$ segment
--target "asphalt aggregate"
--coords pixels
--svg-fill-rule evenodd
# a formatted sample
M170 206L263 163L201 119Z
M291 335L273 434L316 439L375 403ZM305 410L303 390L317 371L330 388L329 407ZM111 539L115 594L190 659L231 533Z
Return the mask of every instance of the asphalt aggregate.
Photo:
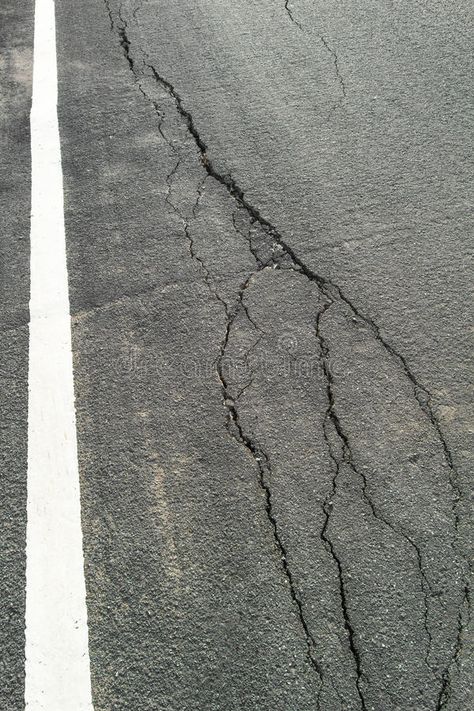
M1 157L0 178L0 464L1 497L0 508L0 708L10 710L23 708L24 668L25 565L28 376L29 225L31 176L29 127L29 114L31 103L33 19L33 4L29 2L19 4L13 0L5 0L0 7L0 146Z
M470 711L474 706L474 637L469 590L473 540L472 493L472 177L473 13L471 3L302 0L122 0L56 0L59 103L92 685L95 711ZM28 116L31 94L32 4L5 0L0 12L2 159L0 270L1 407L0 602L2 661L1 708L22 710L26 464L30 169Z

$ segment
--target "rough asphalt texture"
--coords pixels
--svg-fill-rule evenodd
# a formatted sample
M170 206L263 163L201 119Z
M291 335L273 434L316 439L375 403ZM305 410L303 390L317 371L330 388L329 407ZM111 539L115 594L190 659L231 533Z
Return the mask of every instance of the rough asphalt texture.
M471 708L467 584L468 364L468 165L465 139L469 107L468 4L455 8L365 3L363 7L265 2L100 3L88 0L73 7L60 4L61 118L67 191L67 212L94 690L97 709L233 709L425 711Z
M29 1L3 0L0 7L0 189L0 483L1 491L0 508L0 709L15 710L24 708L24 634L27 430L29 260L30 164L29 114L31 103L33 27L33 3Z
M472 275L471 162L472 10L469 3L322 2L273 0L57 1L60 115L62 141L93 691L96 711L469 711L473 708L474 646L468 583L473 538L469 476L472 463L471 336ZM17 527L11 555L17 642L21 638L24 454L24 342L13 354L17 376L11 407L19 416L9 439L14 464L4 467L15 488L0 513ZM6 225L5 296L1 319L19 319L27 270L25 247ZM12 162L26 182L28 166L22 131ZM25 220L26 197L7 216Z

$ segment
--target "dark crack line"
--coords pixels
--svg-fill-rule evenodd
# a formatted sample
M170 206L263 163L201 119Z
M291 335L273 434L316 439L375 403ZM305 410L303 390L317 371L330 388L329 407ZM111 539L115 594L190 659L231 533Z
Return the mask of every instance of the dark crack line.
M191 231L191 224L187 220L182 218L184 226L184 232L189 244L189 249L191 258L198 262L202 271L205 283L210 293L223 307L227 318L228 316L228 307L227 303L220 295L217 288L212 279L210 272L203 259L198 254L195 247L195 243ZM193 220L197 218L197 212L203 192L205 178L198 189L198 195L192 210Z
M291 21L293 23L301 30L302 30L302 26L300 22L295 18L292 11L290 7L290 0L286 0L285 3L285 10Z
M327 432L327 421L331 422L341 444L343 461L362 482L361 490L363 498L369 507L373 517L397 536L403 538L414 552L420 577L420 585L423 598L423 618L425 631L427 638L427 649L425 657L425 662L430 671L435 672L429 661L433 640L429 625L429 602L432 589L423 565L423 556L419 547L412 538L401 528L393 525L379 512L368 492L368 481L364 473L358 470L355 464L349 439L343 429L342 424L337 414L334 390L334 379L330 367L330 355L328 345L321 332L321 319L334 302L330 300L318 313L315 330L320 350L321 363L326 382L326 390L328 405L323 423L323 432L330 457L334 463L336 472L333 481L333 488L323 506L326 517L322 537L325 541L327 537L326 532L329 523L330 511L328 504L331 498L335 495L340 468L340 463L334 454ZM340 561L336 560L339 569L341 570ZM330 548L334 558L334 550ZM327 544L331 545L329 539Z
M338 556L334 546L327 532L328 527L332 510L332 500L337 491L337 480L339 476L340 469L340 465L333 453L327 433L327 424L329 417L329 407L326 411L323 426L323 435L328 449L329 455L335 466L331 492L327 496L322 506L325 519L320 535L324 545L328 550L336 565L338 573L339 591L341 607L345 628L348 636L349 648L354 659L357 678L356 683L357 692L361 703L362 709L366 710L365 698L363 694L361 686L363 677L361 656L355 641L355 630L351 623L344 579L343 568L341 560Z
M243 387L242 386L234 399L234 403L238 403L243 394L253 385L254 379L250 362L250 357L262 340L265 334L264 330L259 327L251 315L249 310L243 299L242 299L240 303L246 315L247 319L258 335L255 339L250 347L246 351L244 355L244 363L250 375L248 380ZM253 272L252 276L256 274L258 272Z
M182 219L183 219L177 208L171 200L171 195L173 178L178 170L181 163L181 157L179 157L176 162L169 174L167 175L166 180L167 191L165 197L165 202L172 207L172 208L178 215Z
M227 430L232 438L247 449L257 466L259 484L265 496L265 510L272 529L273 538L290 591L291 598L296 608L306 641L309 662L319 677L321 684L318 695L317 708L320 709L320 694L322 686L322 673L315 653L316 643L310 631L304 615L302 603L296 589L291 570L288 563L287 553L280 535L277 522L273 512L272 497L270 486L267 480L271 473L269 457L259 445L246 435L240 422L236 403L242 393L251 383L247 384L235 399L231 397L227 378L225 374L224 361L233 325L241 309L255 329L260 330L252 318L244 301L244 293L255 274L263 268L258 266L245 280L240 287L234 308L230 310L227 303L219 294L204 262L195 250L194 241L190 232L190 225L170 199L172 180L180 165L180 158L167 177L168 190L166 200L183 222L183 229L189 244L190 257L199 263L209 292L223 307L226 318L226 328L219 355L216 361L216 370L221 386L224 404L227 411ZM197 212L202 195L206 175L197 190L197 197L192 209L193 220L197 218ZM262 336L252 345L254 349Z
M259 327L258 329L259 335L245 353L244 358L244 362L247 369L250 374L249 378L246 384L242 387L240 389L235 398L235 402L237 403L243 395L253 384L255 379L252 373L252 369L250 363L250 357L260 343L264 335L263 331ZM248 307L247 309L247 315L248 313Z
M465 585L464 594L461 608L458 617L458 630L455 651L451 662L456 665L459 672L460 668L460 657L463 646L463 639L464 629L468 627L471 619L471 606L469 585ZM437 701L436 711L442 711L450 701L452 693L450 666L443 675L441 689ZM464 609L467 611L467 621L463 625Z
M361 312L343 292L338 285L317 273L308 266L303 261L287 243L275 226L266 218L245 197L244 192L230 175L219 172L209 157L207 145L201 136L194 122L192 114L185 108L182 98L171 82L161 75L152 64L143 59L143 64L150 70L155 80L169 95L174 101L178 113L185 122L188 132L193 139L199 152L201 162L208 175L224 186L240 206L246 210L252 222L258 223L262 229L280 248L284 253L290 257L294 267L319 287L323 295L331 301L335 298L347 305L353 315L367 326L376 340L381 344L386 351L399 365L412 385L415 397L423 413L427 416L433 427L444 452L444 457L449 469L449 480L454 495L453 510L456 532L459 527L459 517L458 506L461 495L457 474L452 455L432 405L432 397L428 390L419 383L416 377L410 369L406 360L382 335L378 326L372 319ZM126 31L127 25L122 17L120 26L114 22L108 0L104 0L111 21L112 29L116 28L123 52L137 83L140 77L130 52L130 42ZM140 86L141 92L153 106L160 118L160 133L174 151L176 150L170 141L166 138L161 130L163 115L156 102L149 97ZM242 439L245 445L252 454L251 440ZM237 417L235 405L232 406ZM231 411L233 421L235 416Z
M132 15L136 23L138 24L138 18L137 16L140 11L141 11L143 4L143 0L142 1L138 3L135 7L132 12Z
M310 631L306 621L301 600L296 589L292 573L288 563L287 553L281 538L275 516L273 512L272 495L268 479L271 475L271 467L269 458L261 446L245 433L240 421L237 408L237 401L241 393L234 399L229 392L229 387L224 364L227 348L235 320L241 311L245 313L248 320L256 329L260 330L250 315L244 300L244 294L252 279L261 269L257 267L245 280L241 285L233 308L229 308L227 302L219 295L208 270L205 264L195 251L192 238L189 232L189 224L183 220L185 224L184 231L190 243L190 249L191 257L198 261L203 271L205 281L210 293L223 307L226 319L226 327L224 336L219 349L219 354L216 360L216 372L221 386L223 401L227 414L227 430L232 439L245 447L252 457L257 467L259 485L265 495L265 511L271 526L275 546L279 555L283 571L289 587L291 598L296 608L298 616L305 638L309 663L316 672L321 683L317 699L317 709L320 711L320 697L322 686L322 672L316 654L316 643ZM192 210L195 217L201 194L198 190L198 197Z
M320 695L322 687L322 672L316 656L316 643L310 631L304 615L303 606L296 589L292 573L288 563L287 553L281 538L275 516L273 512L272 495L268 479L271 475L271 468L269 458L262 448L245 433L239 419L237 407L237 402L242 393L252 383L248 383L235 399L229 394L229 385L225 372L225 363L226 352L233 325L240 311L244 311L248 320L255 328L259 330L251 316L244 301L244 293L255 274L259 272L258 268L249 275L241 285L233 308L229 308L227 302L219 295L208 270L203 261L195 252L192 239L189 233L189 226L186 222L185 232L190 242L190 248L191 256L198 261L202 268L205 281L210 292L223 307L226 318L226 328L216 361L216 370L222 390L223 402L227 412L227 430L230 436L241 445L245 447L252 457L257 467L259 484L265 496L265 511L271 526L274 541L289 588L292 601L296 607L298 616L305 638L309 663L316 672L321 683L317 699L317 709L320 711ZM261 336L254 345L260 340Z
M288 562L288 555L282 539L273 509L272 494L268 479L272 474L271 464L268 455L256 441L246 434L239 418L236 402L230 395L228 382L223 364L233 324L243 304L244 292L255 273L254 271L248 278L241 287L235 307L232 313L228 313L225 335L220 347L220 355L217 362L216 369L220 382L227 414L227 429L234 440L245 447L252 457L257 467L260 488L264 494L266 514L271 526L274 541L289 588L291 597L297 611L300 623L303 630L306 642L308 659L312 667L319 677L321 685L319 691L317 701L317 708L320 709L320 697L323 676L321 668L316 655L316 643L306 620L301 599L297 591L292 572Z
M204 186L206 182L208 176L206 174L198 186L197 191L197 198L192 210L193 219L197 219L197 212L202 198L204 194Z
M251 235L251 225L250 225L246 235L238 226L236 220L236 213L234 212L232 216L233 224L235 230L246 242L249 250L254 258L259 270L269 266L276 268L283 268L283 259L286 255L286 252L282 252L280 245L276 243L266 246L270 246L271 255L264 259L260 257L258 248L254 244ZM292 264L287 266L292 269ZM277 252L278 249L280 253Z
M246 236L238 227L236 221L236 215L235 211L232 215L233 224L235 231L248 243L248 247L254 258L257 264L262 267L267 265L262 263L259 257L258 252L253 246L250 234L250 225Z
M320 535L326 547L329 551L336 565L338 571L339 587L341 606L345 627L348 635L349 645L355 664L357 677L356 684L358 694L363 711L367 711L365 699L362 688L363 675L361 655L356 642L355 630L352 624L347 600L347 596L342 563L327 532L332 508L331 499L335 496L337 489L337 482L340 470L340 464L333 452L327 432L327 424L330 420L345 450L345 439L340 431L340 425L334 409L333 379L329 363L329 350L320 330L321 319L333 302L329 299L318 313L316 323L316 335L319 344L321 364L326 382L326 390L328 403L323 422L323 435L328 449L329 455L335 465L335 471L332 481L332 489L323 503L323 511L326 518Z
M110 28L113 32L115 28L115 23L114 23L112 11L111 9L109 0L104 0L104 2L107 12L109 19L110 24Z
M173 153L177 154L178 150L172 141L168 140L163 131L163 125L165 117L165 113L160 108L158 104L145 91L140 84L141 75L136 68L136 64L131 54L131 44L128 37L127 30L128 24L121 14L122 6L121 4L118 13L120 25L114 21L112 12L110 8L109 0L104 0L109 15L111 26L111 30L117 32L123 52L139 90L147 101L150 102L159 118L158 131L163 139L171 149ZM138 25L138 21L135 17L136 24ZM142 59L143 67L145 65Z
M347 93L346 90L346 86L343 78L341 74L339 66L339 62L337 54L334 50L328 43L324 36L320 36L320 40L327 51L332 57L336 76L340 86L343 98L346 98Z
M325 37L321 34L320 40L326 50L332 57L336 77L341 89L342 96L342 100L346 98L347 94L345 83L340 71L338 56L334 49L330 46ZM300 31L304 32L304 29L302 25L295 17L290 7L290 0L286 0L285 5L285 10L292 23L297 26ZM333 108L337 108L340 103Z
M183 229L189 244L190 257L199 263L205 282L210 293L224 309L226 320L226 329L216 362L216 370L221 386L224 404L227 411L227 429L232 438L247 449L257 466L259 477L259 484L265 495L265 510L271 526L274 540L289 587L292 600L296 607L300 623L303 629L307 647L307 654L310 664L317 673L321 683L317 703L318 710L320 709L319 698L322 686L322 673L315 653L316 643L310 631L304 615L302 603L296 589L287 558L287 553L281 538L273 511L271 490L267 480L271 473L271 468L268 456L258 444L245 434L238 415L237 402L242 393L250 384L249 382L234 400L229 392L229 386L225 371L224 362L227 348L233 325L240 311L244 311L247 318L254 328L260 331L256 323L252 318L244 301L244 293L254 276L265 267L258 265L240 286L236 302L231 310L227 303L219 294L208 269L201 257L196 252L190 229L190 225L170 199L172 180L179 167L181 160L179 158L166 179L168 187L166 200L183 222ZM197 188L197 196L192 209L193 220L197 218L197 213L207 175ZM261 338L263 333L252 346L253 349ZM235 218L233 224L236 229Z
M224 299L220 296L211 276L210 272L204 261L197 252L195 246L195 242L191 230L191 223L181 212L171 199L171 194L173 178L177 172L181 163L181 158L178 158L176 163L166 178L167 190L165 201L177 215L181 222L183 227L183 231L188 243L189 252L191 259L197 262L202 273L204 281L210 293L223 307L228 317L228 306ZM197 218L198 208L203 195L205 182L208 176L206 175L198 186L196 192L196 199L191 210L192 218L192 222Z

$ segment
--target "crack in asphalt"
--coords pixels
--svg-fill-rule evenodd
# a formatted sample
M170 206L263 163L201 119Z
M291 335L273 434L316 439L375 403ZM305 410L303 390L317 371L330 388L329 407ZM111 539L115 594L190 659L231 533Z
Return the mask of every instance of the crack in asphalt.
M248 308L242 300L247 318L259 335L245 352L244 357L244 362L250 374L247 382L240 389L233 401L238 402L241 396L252 386L254 379L250 363L250 355L257 347L261 341L265 333L263 329L257 325L255 321L251 316ZM237 225L235 212L232 213L232 221L235 232L241 236L247 243L249 249L254 257L257 267L253 274L269 265L260 261L257 250L253 247L250 232L250 225L246 236Z
M104 0L104 2L107 12L109 19L110 24L110 28L113 32L115 29L115 24L113 19L113 15L109 0Z
M228 313L228 307L226 302L219 294L214 284L209 271L204 261L198 254L195 248L194 240L191 233L191 221L186 218L171 200L172 180L178 169L181 163L181 158L178 158L177 162L167 177L166 181L168 188L165 198L165 202L172 208L182 222L184 234L188 242L188 248L191 259L197 262L202 272L204 281L209 291L220 303L224 308L227 315ZM204 192L204 185L208 176L206 175L196 189L197 196L192 209L192 218L196 220L198 208Z
M295 18L291 9L291 5L290 0L285 0L285 10L291 21L293 23L301 30L302 30L302 26L300 22Z
M184 233L189 243L190 258L197 261L203 273L205 283L212 297L223 307L226 320L225 334L219 348L219 353L215 365L222 392L223 402L227 412L226 427L230 436L248 451L257 467L259 485L264 494L266 514L270 524L275 545L304 634L307 647L307 655L310 663L320 679L320 687L317 700L317 707L320 711L320 695L322 687L322 672L315 653L316 644L306 621L301 600L297 591L287 557L287 553L281 537L273 510L271 489L267 479L271 476L271 467L269 457L260 445L245 433L240 421L237 406L237 402L242 393L250 384L246 385L234 399L230 394L228 381L225 372L224 360L233 325L240 312L244 311L248 320L256 330L260 330L252 318L244 301L244 293L254 276L266 267L258 265L241 284L235 301L232 307L220 296L204 261L195 250L190 223L170 200L172 178L176 174L181 161L180 157L167 177L168 190L166 200L182 221ZM206 175L197 190L197 196L192 209L193 220L197 218L197 213L202 196L204 183L208 176ZM237 229L233 218L233 223L237 232L243 236ZM259 338L252 347L257 345Z
M138 17L137 19L138 12L140 12L142 8L144 0L141 0L135 7L132 11L132 15L134 19L137 23L138 25Z
M437 703L436 711L442 711L451 699L452 693L450 668L452 664L456 665L459 672L460 668L459 658L463 647L463 636L464 630L468 628L471 618L471 603L469 586L465 584L464 593L462 604L458 616L458 630L455 649L450 667L444 673L442 679L442 684L438 698ZM467 621L463 621L464 615L464 610L466 612Z
M389 529L397 536L403 538L414 552L419 573L421 590L424 606L423 614L425 631L427 638L427 649L425 657L425 664L431 672L436 673L429 662L429 658L433 641L429 625L429 602L432 591L423 563L423 557L420 549L415 542L402 528L395 526L380 514L368 491L368 482L366 476L356 467L348 435L345 433L336 409L336 397L334 391L334 379L330 366L330 353L328 344L321 331L321 321L324 315L335 302L327 301L319 312L316 320L315 331L320 349L320 358L326 382L326 393L328 405L323 424L323 433L329 455L335 466L335 472L332 483L332 489L322 506L326 517L321 537L327 543L339 570L342 604L347 627L351 642L351 646L356 662L359 678L361 668L360 657L354 641L354 635L348 615L345 594L342 563L335 553L334 546L327 532L332 508L330 503L337 490L337 482L342 464L346 464L350 469L362 482L361 491L363 498L369 507L373 518ZM327 422L331 422L340 442L342 451L342 462L335 456L327 431Z
M332 481L332 490L327 496L323 504L323 511L326 519L320 534L322 540L335 562L338 571L340 600L344 623L348 634L350 650L355 661L357 680L356 684L363 711L367 709L362 687L363 674L362 669L362 661L360 651L356 642L356 635L350 616L342 563L336 552L334 545L327 531L329 524L332 507L331 500L335 495L337 490L337 481L340 470L340 463L333 451L327 431L327 422L331 421L342 443L344 454L347 448L346 439L342 432L339 421L334 409L333 378L329 363L329 349L320 331L320 322L323 315L332 305L333 301L327 301L318 313L316 321L316 337L319 343L321 364L326 381L326 390L328 403L323 422L323 434L329 455L335 466L335 471Z
M340 72L338 55L335 51L329 44L325 37L321 34L320 40L326 50L332 56L336 77L342 93L342 99L346 98L347 92L345 82ZM289 0L285 0L285 10L292 23L301 31L305 31L302 24L295 17L291 8L292 7Z
M335 73L338 81L340 85L343 98L346 98L347 94L345 82L340 72L338 56L334 49L330 46L324 36L320 36L320 40L325 48L331 55L333 59L333 63L335 68Z
M183 219L185 235L189 243L189 250L191 258L197 261L204 274L204 280L210 292L224 307L227 313L227 305L224 299L219 294L216 287L214 285L210 272L202 258L198 254L195 248L194 240L191 233L190 228L191 226L189 220ZM193 220L196 219L200 201L201 201L203 194L206 177L201 182L197 189L197 197L192 209Z
M449 481L453 494L453 514L456 533L459 527L459 514L458 509L461 493L453 457L432 404L432 396L428 389L420 384L403 355L383 337L380 327L368 316L362 313L336 283L318 274L306 264L287 243L278 229L247 200L243 191L230 174L220 173L208 155L208 147L198 131L191 113L185 106L182 98L172 83L158 72L149 61L149 57L142 52L146 58L142 60L143 66L149 69L155 80L170 96L198 150L201 163L207 174L223 186L250 218L251 223L258 224L270 241L276 244L284 257L288 257L294 269L316 284L322 294L329 302L328 306L337 301L346 305L355 317L367 326L372 335L401 369L411 384L415 398L421 410L430 422L442 447L445 460L449 470ZM322 682L321 668L313 652L316 646L303 613L303 607L295 587L292 573L288 566L287 556L273 511L271 493L268 482L271 471L270 459L259 444L246 434L240 422L235 399L229 397L228 384L222 366L232 327L238 312L244 307L243 294L255 273L269 264L260 262L249 237L248 244L257 262L257 268L240 287L236 303L232 311L215 290L211 292L225 308L227 322L225 335L221 345L217 368L228 416L228 429L233 438L245 446L258 466L260 485L265 494L267 515L272 526L276 545L281 555L282 565L289 584L292 598L297 608L306 639L309 657ZM328 378L326 343L319 332L320 311L318 318L317 336L319 341L322 361L327 383L329 404L327 415L333 424L343 445L344 460L357 476L362 478L362 492L374 515L392 530L405 538L415 550L423 584L430 587L423 569L421 552L409 537L380 517L367 493L367 480L355 469L349 443L335 414L332 382ZM139 83L143 75L137 70L135 61L131 54L131 45L127 32L127 23L119 11L120 24L115 21L108 0L104 0L113 29L118 35L123 52L140 91L153 106L160 119L159 132L175 154L177 149L162 131L164 113ZM365 702L360 686L362 675L361 660L348 614L346 594L341 576L341 596L344 617L358 676L358 690L364 710ZM449 670L457 652L456 650L444 675L437 710L441 709L449 692L450 680ZM197 257L189 233L189 225L184 219L184 231L190 243L191 257L199 261L209 281L210 275L202 260ZM338 73L337 56L322 36L321 41L333 56ZM170 181L179 167L177 164L168 178L168 203L171 189ZM302 28L293 16L287 2L285 8L292 22ZM271 259L274 267L282 266L282 256ZM326 520L324 531L327 546L331 549ZM341 88L345 97L345 86L339 74ZM334 557L341 575L340 561ZM337 486L337 474L332 485ZM327 504L324 512L328 516Z
M273 475L269 456L258 442L246 433L240 420L236 402L229 393L229 385L223 365L228 344L233 324L244 303L244 292L255 273L254 271L241 286L236 303L232 311L227 311L227 321L225 334L220 347L220 354L217 361L216 369L220 382L227 414L227 429L233 439L244 446L250 454L257 466L259 483L261 489L265 497L265 506L266 514L271 526L274 541L289 588L291 597L297 611L299 620L304 633L307 647L307 656L312 667L319 677L320 683L317 700L317 708L320 709L320 697L323 684L323 673L316 655L317 645L306 620L302 603L296 587L293 574L288 561L288 554L282 539L273 509L272 496L269 479Z

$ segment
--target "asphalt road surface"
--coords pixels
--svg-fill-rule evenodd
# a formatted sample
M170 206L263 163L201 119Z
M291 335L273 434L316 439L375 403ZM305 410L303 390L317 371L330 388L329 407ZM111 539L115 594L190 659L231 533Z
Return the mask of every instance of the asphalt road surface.
M59 101L92 687L95 711L470 711L474 706L474 642L468 585L472 542L472 314L472 7L470 2L258 0L56 0ZM31 96L33 2L3 1L0 13L2 190L0 255L1 423L0 583L1 709L23 710L30 157L28 115Z

